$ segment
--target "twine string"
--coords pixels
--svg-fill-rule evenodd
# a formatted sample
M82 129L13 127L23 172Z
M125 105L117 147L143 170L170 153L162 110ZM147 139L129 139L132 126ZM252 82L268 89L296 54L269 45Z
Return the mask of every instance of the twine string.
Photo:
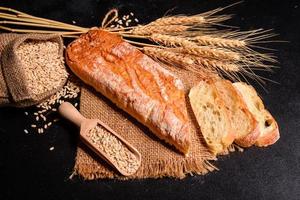
M111 9L105 16L102 21L101 26L103 28L105 28L113 22L118 16L118 10L116 9Z

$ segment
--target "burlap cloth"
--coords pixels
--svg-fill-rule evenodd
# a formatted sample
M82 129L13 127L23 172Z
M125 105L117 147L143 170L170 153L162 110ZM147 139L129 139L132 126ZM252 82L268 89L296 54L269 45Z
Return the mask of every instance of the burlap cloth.
M10 103L9 94L6 82L4 76L3 71L1 65L1 61L0 64L0 106L3 105L9 104ZM17 37L18 37L18 34L6 33L2 33L4 34L0 34L0 58L1 60L1 55L4 49L7 45L8 44Z
M106 98L88 86L83 86L81 94L80 105L80 110L82 114L88 118L97 118L106 123L138 149L142 156L142 164L137 173L130 177L125 178L120 175L100 159L96 157L94 153L87 149L85 145L79 142L74 170L74 174L78 174L85 179L111 178L128 179L132 179L168 177L184 178L188 174L204 174L215 169L215 167L207 161L216 159L208 150L202 137L201 133L193 115L188 99L188 92L190 88L198 82L201 78L190 72L184 70L172 68L165 66L176 74L184 82L186 94L186 102L189 114L192 134L192 141L189 156L185 157L173 148L158 139L144 126L128 114L118 108Z

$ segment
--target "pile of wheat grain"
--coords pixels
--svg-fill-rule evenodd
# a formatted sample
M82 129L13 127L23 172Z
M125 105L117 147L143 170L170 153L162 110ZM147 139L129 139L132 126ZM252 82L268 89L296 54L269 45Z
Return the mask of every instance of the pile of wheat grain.
M24 79L25 81L31 96L38 96L47 92L58 88L68 75L65 68L64 63L63 57L59 53L59 44L55 42L47 41L28 41L23 43L17 48L16 53L21 63L24 73Z

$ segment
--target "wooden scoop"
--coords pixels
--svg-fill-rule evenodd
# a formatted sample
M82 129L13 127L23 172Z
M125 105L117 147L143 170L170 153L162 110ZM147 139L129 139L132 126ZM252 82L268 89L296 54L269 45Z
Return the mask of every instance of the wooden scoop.
M134 156L136 156L138 163L138 167L140 166L141 162L141 154L131 145L123 138L114 131L107 125L97 119L88 119L81 115L77 109L71 104L67 102L63 102L59 107L58 110L61 115L75 124L79 127L80 127L80 139L99 156L103 159L113 167L119 171L122 175L127 176L134 174L137 171L133 171L135 172L129 174L125 171L119 168L109 156L107 156L105 152L104 152L91 142L91 140L87 135L91 129L95 128L97 126L101 126L101 128L105 129L111 133L113 135L124 145L129 149Z

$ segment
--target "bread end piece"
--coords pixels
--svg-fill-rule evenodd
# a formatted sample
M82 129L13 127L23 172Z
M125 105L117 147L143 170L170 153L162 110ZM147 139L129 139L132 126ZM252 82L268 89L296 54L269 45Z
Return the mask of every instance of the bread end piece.
M264 125L263 130L260 136L257 140L255 144L257 146L262 147L266 147L275 143L280 137L280 135L278 125L277 123L271 114L266 110L263 112L265 121Z
M245 83L239 82L235 83L233 83L233 85L239 93L243 99L247 106L249 110L253 115L258 122L258 128L259 136L255 142L255 145L261 147L265 147L275 143L280 137L278 125L277 123L270 113L266 110L264 105L261 99L258 95L255 89L251 86Z
M255 121L255 128L250 132L249 133L247 136L240 138L235 139L235 143L241 146L242 147L249 147L255 144L260 135L260 127L258 123L258 122Z

